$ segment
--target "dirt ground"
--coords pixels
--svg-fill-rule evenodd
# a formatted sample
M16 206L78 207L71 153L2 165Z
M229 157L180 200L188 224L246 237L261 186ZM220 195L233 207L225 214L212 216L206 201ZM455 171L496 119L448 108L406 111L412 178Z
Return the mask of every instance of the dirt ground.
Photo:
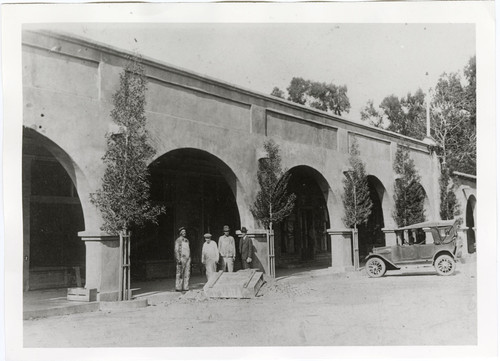
M369 279L363 271L343 274L330 274L325 270L297 270L275 280L266 282L256 298L246 300L224 299L207 299L200 289L172 297L169 301L145 308L125 311L98 312L24 321L24 347L76 347L227 346L307 346L442 345L477 345L476 274L476 264L458 264L455 276L441 277L431 273L403 274L394 271L381 279Z

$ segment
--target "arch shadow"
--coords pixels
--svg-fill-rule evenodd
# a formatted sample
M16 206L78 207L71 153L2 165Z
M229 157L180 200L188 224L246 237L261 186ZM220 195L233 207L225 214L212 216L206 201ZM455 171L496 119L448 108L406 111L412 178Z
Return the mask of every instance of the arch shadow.
M38 143L48 151L62 166L71 179L76 190L83 210L85 224L86 228L88 220L95 217L95 208L90 203L89 197L91 190L85 174L78 165L65 150L53 141L52 140L33 129L23 126L23 138L25 137ZM23 148L25 147L25 143L23 140ZM87 194L87 198L83 196Z
M277 267L316 266L331 266L331 245L327 231L330 227L330 211L329 206L332 202L333 194L325 177L318 170L306 165L298 165L286 171L290 175L288 189L290 193L295 193L297 197L294 212L275 228Z
M24 247L25 263L23 269L24 289L29 290L45 288L74 286L78 279L85 277L85 261L86 257L85 246L78 236L78 232L84 230L85 226L84 211L78 188L81 175L78 168L65 151L49 139L29 128L23 128L23 209ZM72 267L79 267L80 272Z
M467 237L467 249L468 253L476 253L476 239L475 235L476 219L476 197L471 194L467 200L466 211L466 224L467 230L466 229Z
M382 230L389 223L386 217L390 216L390 206L386 189L380 180L375 175L368 175L367 178L369 189L369 195L373 205L372 210L366 225L360 225L358 238L359 244L359 256L361 260L375 247L385 246L385 236Z
M201 272L201 250L204 241L203 234L211 232L213 240L217 241L224 225L229 225L238 249L238 238L234 233L241 228L240 214L242 194L240 181L230 167L218 157L204 150L186 147L171 150L159 156L149 164L149 170L152 202L165 206L166 213L160 216L157 225L148 225L142 229L134 230L136 242L132 249L136 266L132 269L135 279L145 279L169 277L175 273L174 254L174 241L178 236L177 231L179 227L186 227L188 238L190 242L193 274ZM241 260L237 259L237 269Z

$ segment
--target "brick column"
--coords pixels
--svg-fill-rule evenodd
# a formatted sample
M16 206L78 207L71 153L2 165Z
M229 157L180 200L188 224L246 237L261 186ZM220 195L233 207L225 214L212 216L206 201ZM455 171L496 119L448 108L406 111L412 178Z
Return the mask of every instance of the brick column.
M354 270L352 259L352 229L342 229L336 230L330 229L326 231L330 234L331 241L332 263L331 270L336 273L341 273L346 271L350 271Z

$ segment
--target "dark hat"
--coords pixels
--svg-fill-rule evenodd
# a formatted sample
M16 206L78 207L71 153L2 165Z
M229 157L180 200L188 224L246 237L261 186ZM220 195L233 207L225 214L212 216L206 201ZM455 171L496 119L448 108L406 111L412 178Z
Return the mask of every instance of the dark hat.
M225 232L230 230L229 226L225 225L223 228L224 233Z
M246 227L242 227L241 230L242 233L247 233L247 231Z
M182 230L186 230L186 228L185 227L181 227L178 229L178 233L181 233Z
M205 233L207 234L204 234L204 238L210 238L213 236L209 233Z

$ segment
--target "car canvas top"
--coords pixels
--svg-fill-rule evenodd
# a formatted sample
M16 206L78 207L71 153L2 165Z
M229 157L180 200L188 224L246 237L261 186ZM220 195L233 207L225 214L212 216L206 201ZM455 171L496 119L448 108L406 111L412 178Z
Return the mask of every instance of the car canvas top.
M411 230L412 229L422 228L441 227L451 226L455 224L456 220L439 220L437 221L429 221L418 223L403 227L395 229L395 231Z

